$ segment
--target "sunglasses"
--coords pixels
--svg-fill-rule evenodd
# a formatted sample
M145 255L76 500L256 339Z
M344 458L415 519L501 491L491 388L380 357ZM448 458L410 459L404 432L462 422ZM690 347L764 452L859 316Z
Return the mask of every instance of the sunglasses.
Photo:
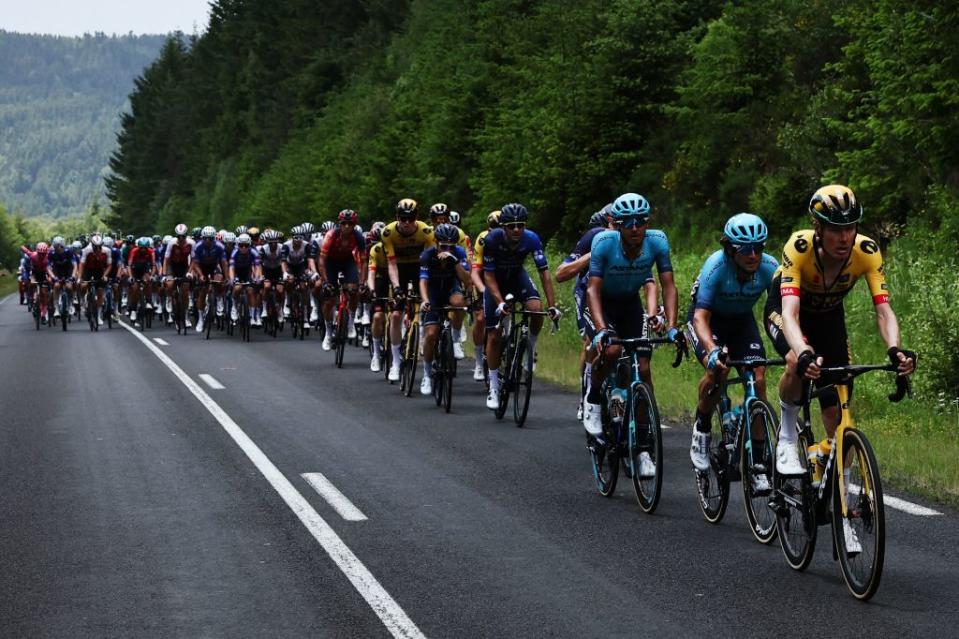
M731 244L732 248L740 255L747 255L753 253L761 254L764 251L765 243L761 242L761 243Z
M648 217L642 216L630 216L616 221L617 226L628 229L641 226L645 226L648 222Z
M511 223L505 223L500 226L510 230L520 230L525 229L527 223L521 222L515 222Z
M451 243L439 243L438 246L439 249L445 251L450 251L454 249L456 245L457 244Z
M416 217L411 216L407 217L405 216L401 216L396 219L401 223L411 223L416 221Z
M340 225L343 226L353 226L356 224L355 223L347 221L340 222Z

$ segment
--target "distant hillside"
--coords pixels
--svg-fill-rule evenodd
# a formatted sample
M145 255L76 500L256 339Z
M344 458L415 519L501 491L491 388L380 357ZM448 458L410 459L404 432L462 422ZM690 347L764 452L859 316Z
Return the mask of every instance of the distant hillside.
M0 200L9 210L30 216L46 214L57 217L81 212L104 193L103 177L116 142L120 114L133 87L133 81L156 56L166 37L157 35L111 37L102 34L88 35L81 38L18 34L0 30Z

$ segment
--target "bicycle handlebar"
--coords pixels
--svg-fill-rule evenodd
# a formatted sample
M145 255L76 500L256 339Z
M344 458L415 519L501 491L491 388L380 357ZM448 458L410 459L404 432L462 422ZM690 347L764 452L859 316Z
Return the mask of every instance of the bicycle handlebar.
M891 364L873 365L849 365L845 366L821 368L820 371L826 374L837 374L842 376L840 380L836 384L846 383L851 381L856 377L870 371L877 371L898 372L898 365ZM907 395L911 398L913 397L911 379L906 375L896 375L896 391L887 395L888 400L894 403L898 403Z
M660 338L622 338L612 337L607 343L611 345L624 345L622 346L637 348L648 345L663 344L667 344L674 343L666 337ZM686 354L682 344L675 342L677 352L676 357L671 366L676 369L681 363L684 356Z

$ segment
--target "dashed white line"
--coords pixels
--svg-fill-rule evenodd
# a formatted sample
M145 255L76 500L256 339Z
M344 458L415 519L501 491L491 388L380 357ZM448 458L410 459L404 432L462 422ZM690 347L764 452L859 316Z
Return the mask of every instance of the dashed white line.
M169 343L164 340L160 338L154 338L154 341L158 344L162 346L169 346Z
M368 518L321 473L303 473L301 476L312 486L317 493L327 501L342 518L348 521L364 521Z
M211 389L216 390L222 390L225 388L220 382L208 374L202 373L197 376L204 381Z
M169 357L149 340L123 321L119 324L142 342L186 387L214 417L253 463L345 575L394 637L426 639L421 631L352 551L262 451L215 401Z

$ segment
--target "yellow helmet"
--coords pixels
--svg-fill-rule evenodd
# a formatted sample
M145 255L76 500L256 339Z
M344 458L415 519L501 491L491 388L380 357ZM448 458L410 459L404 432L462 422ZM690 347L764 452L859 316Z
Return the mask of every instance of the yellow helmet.
M396 215L399 217L416 217L417 209L417 202L410 198L404 198L399 201L396 206Z
M500 210L493 210L487 217L487 223L488 227L492 229L499 227L499 219L501 212Z
M833 225L839 225L843 226L855 224L861 221L863 217L863 209L852 190L842 185L835 184L822 187L815 192L809 203L809 211L814 219Z

